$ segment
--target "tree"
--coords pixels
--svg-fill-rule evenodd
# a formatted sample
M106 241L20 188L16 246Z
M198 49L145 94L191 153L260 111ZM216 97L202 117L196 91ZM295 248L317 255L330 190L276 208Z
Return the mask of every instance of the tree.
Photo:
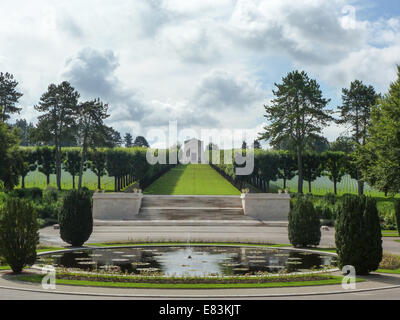
M354 146L354 142L352 138L351 137L341 136L334 140L336 141L330 143L330 146L329 150L332 151L338 151L343 152L347 154L353 153L355 149Z
M254 140L253 147L253 149L258 150L258 149L262 149L261 144L258 140Z
M48 185L50 184L50 175L55 173L55 149L50 147L45 146L47 147L41 147L37 149L38 168L39 172L40 172L46 175L47 186Z
M357 153L357 164L362 174L364 180L370 185L381 191L387 192L395 194L400 192L400 101L400 66L398 66L398 77L396 81L391 84L388 93L383 97L378 99L377 105L372 108L371 113L371 118L365 145L357 146L356 155Z
M313 152L308 152L304 154L304 164L303 168L304 172L304 180L308 182L309 186L309 193L312 193L312 182L316 180L317 178L321 176L323 170L321 165L322 163L322 158L320 154Z
M24 119L20 119L16 121L16 122L13 126L13 128L17 128L19 133L20 143L21 146L28 146L32 145L31 138L30 136L34 127L35 126L31 123L28 124L26 120Z
M282 84L275 84L277 90L272 92L275 96L270 106L265 105L266 114L265 117L270 123L264 128L265 132L261 134L261 139L270 140L273 145L278 144L286 139L293 143L296 148L298 165L298 192L303 193L303 152L305 148L307 140L319 136L323 128L333 119L330 115L331 111L325 109L330 100L324 99L319 85L316 80L310 79L305 72L294 71L290 73L282 80Z
M39 227L37 221L37 215L31 203L27 201L11 197L6 200L4 207L0 207L0 252L15 273L20 273L26 265L33 265L36 259L36 247L39 242Z
M79 175L80 171L81 159L81 154L79 150L69 150L65 152L65 159L63 162L63 167L65 171L71 174L72 178L73 185L73 189L77 188L76 187L75 182L75 177ZM83 170L86 171L86 166L84 166Z
M22 189L26 188L25 187L25 179L29 172L34 171L36 170L37 166L37 155L36 151L31 148L24 148L19 150L20 161L19 159L18 164L19 162L18 169L19 175L20 175L22 179L21 184Z
M362 83L362 81L356 80L351 83L351 84L349 89L342 89L342 98L343 102L342 106L339 106L339 110L341 114L341 117L338 123L347 125L349 130L352 132L352 138L355 144L363 146L365 145L368 132L368 127L370 123L371 109L376 103L378 96L372 86L367 86ZM359 195L362 195L364 190L364 183L362 179L360 170L357 169L351 174L353 178L357 180L358 184L358 191Z
M6 73L5 74L1 72L0 75L0 121L5 122L10 118L10 114L19 113L22 109L15 106L19 100L23 95L23 94L17 91L18 82L14 80L14 76L12 74Z
M267 151L269 152L255 153L255 172L257 172L259 177L261 177L265 182L265 188L267 193L271 192L270 191L270 181L276 181L278 177L279 169L278 171L279 159L279 154L275 151Z
M19 171L20 161L15 161L20 159L18 146L19 140L17 131L12 129L7 123L0 122L0 181L2 181L6 189L10 190L14 188L14 186L18 185L19 175Z
M125 137L124 138L125 147L128 148L134 147L133 146L133 138L131 134L130 133L126 133Z
M63 240L75 247L80 247L88 240L93 230L93 226L92 205L90 193L88 191L80 190L71 190L64 198L62 209L59 216L60 235Z
M104 151L96 150L98 149L94 149L89 152L88 157L89 162L88 163L90 170L94 173L95 173L98 178L98 187L97 187L100 191L101 187L101 177L105 175L106 175L106 161L107 159L106 154Z
M292 179L295 177L297 169L296 161L295 157L292 152L286 151L282 151L279 153L278 168L279 172L278 173L278 177L279 179L283 179L283 188L286 189L287 185L287 181Z
M346 155L342 152L334 152L328 151L323 154L323 167L326 171L329 178L334 184L334 194L337 195L337 182L338 184L346 173Z
M142 136L137 136L135 140L133 146L136 147L144 147L149 148L150 146L146 139Z
M38 117L39 122L37 127L41 133L41 136L48 140L54 142L55 150L55 163L57 187L61 191L61 182L62 144L70 134L76 130L76 120L78 100L80 95L68 82L64 81L59 85L52 84L48 87L48 91L41 96L39 104L35 106L35 110L43 114Z
M78 187L80 189L82 188L84 165L86 161L89 146L96 147L99 137L98 132L104 128L104 120L110 116L107 113L108 109L108 105L100 101L100 99L95 99L97 100L88 101L80 104L78 111L78 134L82 149L81 156Z

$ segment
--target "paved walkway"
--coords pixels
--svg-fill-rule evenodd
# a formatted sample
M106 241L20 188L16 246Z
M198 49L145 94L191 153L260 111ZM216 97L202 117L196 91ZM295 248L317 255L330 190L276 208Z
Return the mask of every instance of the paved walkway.
M91 237L87 243L91 243L113 241L203 241L211 242L215 241L224 242L260 242L274 244L289 244L288 233L287 227L272 227L260 225L258 226L161 226L129 226L125 227L99 226L95 227ZM55 230L52 226L41 230L41 242L54 245L68 245L59 238L59 230ZM400 254L400 243L393 241L399 238L383 238L383 243L384 251L393 253ZM320 247L335 247L334 230L323 231L321 240Z
M367 277L367 282L357 283L357 291L344 291L340 285L334 285L314 287L284 288L250 289L186 290L131 289L85 287L85 288L70 286L57 286L56 293L43 290L40 285L13 281L9 273L2 271L0 275L0 299L44 299L48 300L59 299L155 299L163 298L176 299L188 298L203 299L223 298L236 299L371 299L400 299L400 275L380 274L374 274ZM227 242L231 241L277 243L289 243L286 227L251 226L203 226L199 227L191 226L182 226L178 227L168 226L138 226L120 227L100 226L94 228L94 232L88 242L123 241L172 241L176 240L185 241L194 241L198 240L205 241L216 241ZM49 227L41 230L41 242L53 245L67 245L59 238L59 230ZM384 251L400 254L400 244L392 238L384 238ZM329 230L322 233L321 247L334 247L334 230Z

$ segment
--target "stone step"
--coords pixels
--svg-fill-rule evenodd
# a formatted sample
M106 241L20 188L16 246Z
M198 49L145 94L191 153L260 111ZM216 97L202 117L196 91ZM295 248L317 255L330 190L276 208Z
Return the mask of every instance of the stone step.
M227 207L223 208L217 207L205 207L207 208L199 207L142 207L140 213L145 213L158 212L163 213L172 212L176 212L180 214L191 213L195 213L200 214L213 212L211 213L217 213L236 214L243 215L243 210L244 209L235 207L236 208L231 208Z
M242 208L242 202L239 196L143 196L141 208L145 208L149 207L151 208L158 207L163 208L170 207L177 208L181 207L188 208L192 207L197 208Z

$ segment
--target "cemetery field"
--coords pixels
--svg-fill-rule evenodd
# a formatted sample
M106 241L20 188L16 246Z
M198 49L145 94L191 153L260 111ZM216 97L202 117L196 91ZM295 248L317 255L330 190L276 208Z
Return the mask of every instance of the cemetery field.
M312 182L312 195L324 195L328 193L334 193L334 186L332 181L326 176L323 176L318 178ZM338 195L349 194L358 194L357 181L353 179L348 175L345 175L342 179L337 185ZM369 196L378 197L383 197L386 195L382 192L380 192L365 184L364 191L365 195ZM297 192L297 186L298 180L297 176L291 180L287 182L287 189L291 192ZM283 180L278 180L271 183L272 188L272 192L276 192L279 189L283 189ZM308 182L304 180L303 185L303 193L309 193Z
M145 194L161 195L240 195L240 191L237 189L209 165L195 164L190 164L188 165L180 165L172 169L156 181L146 189L144 191Z

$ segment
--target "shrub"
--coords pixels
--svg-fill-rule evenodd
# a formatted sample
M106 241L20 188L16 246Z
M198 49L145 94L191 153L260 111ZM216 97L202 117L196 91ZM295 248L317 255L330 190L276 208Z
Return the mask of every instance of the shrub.
M41 200L43 196L43 192L42 189L36 187L29 189L29 191L30 197L34 200Z
M59 217L60 233L61 238L66 242L76 247L82 246L89 238L92 232L93 228L92 206L90 193L82 190L72 190L65 196Z
M330 207L325 205L319 205L315 207L315 209L320 219L327 220L331 220L333 219L333 215L332 211Z
M308 199L304 197L299 197L295 203L290 211L289 216L289 239L292 245L296 247L300 247L315 246L319 245L321 237L320 222L319 217L317 212L314 208L313 203Z
M358 274L366 274L377 269L382 258L382 244L380 224L378 212L376 205L376 200L362 196L351 196L343 198L336 223L336 230L335 239L338 257L338 263L339 269L346 265L352 265Z
M51 186L47 186L43 194L43 199L44 201L49 203L53 202L57 202L58 200L58 193L57 189Z
M35 204L34 206L37 212L38 216L38 218L46 220L52 219L50 220L57 220L59 215L60 209L60 204L57 202L53 203L46 202L39 204Z
M335 205L335 204L337 200L337 198L335 194L331 193L326 193L323 198L325 202L331 205Z
M39 237L37 219L37 215L33 207L28 201L10 197L6 201L5 205L0 210L0 252L15 273L20 273L26 265L32 265L36 259L36 246L39 241Z
M397 229L400 235L400 200L396 200L395 203L395 212L397 227Z

